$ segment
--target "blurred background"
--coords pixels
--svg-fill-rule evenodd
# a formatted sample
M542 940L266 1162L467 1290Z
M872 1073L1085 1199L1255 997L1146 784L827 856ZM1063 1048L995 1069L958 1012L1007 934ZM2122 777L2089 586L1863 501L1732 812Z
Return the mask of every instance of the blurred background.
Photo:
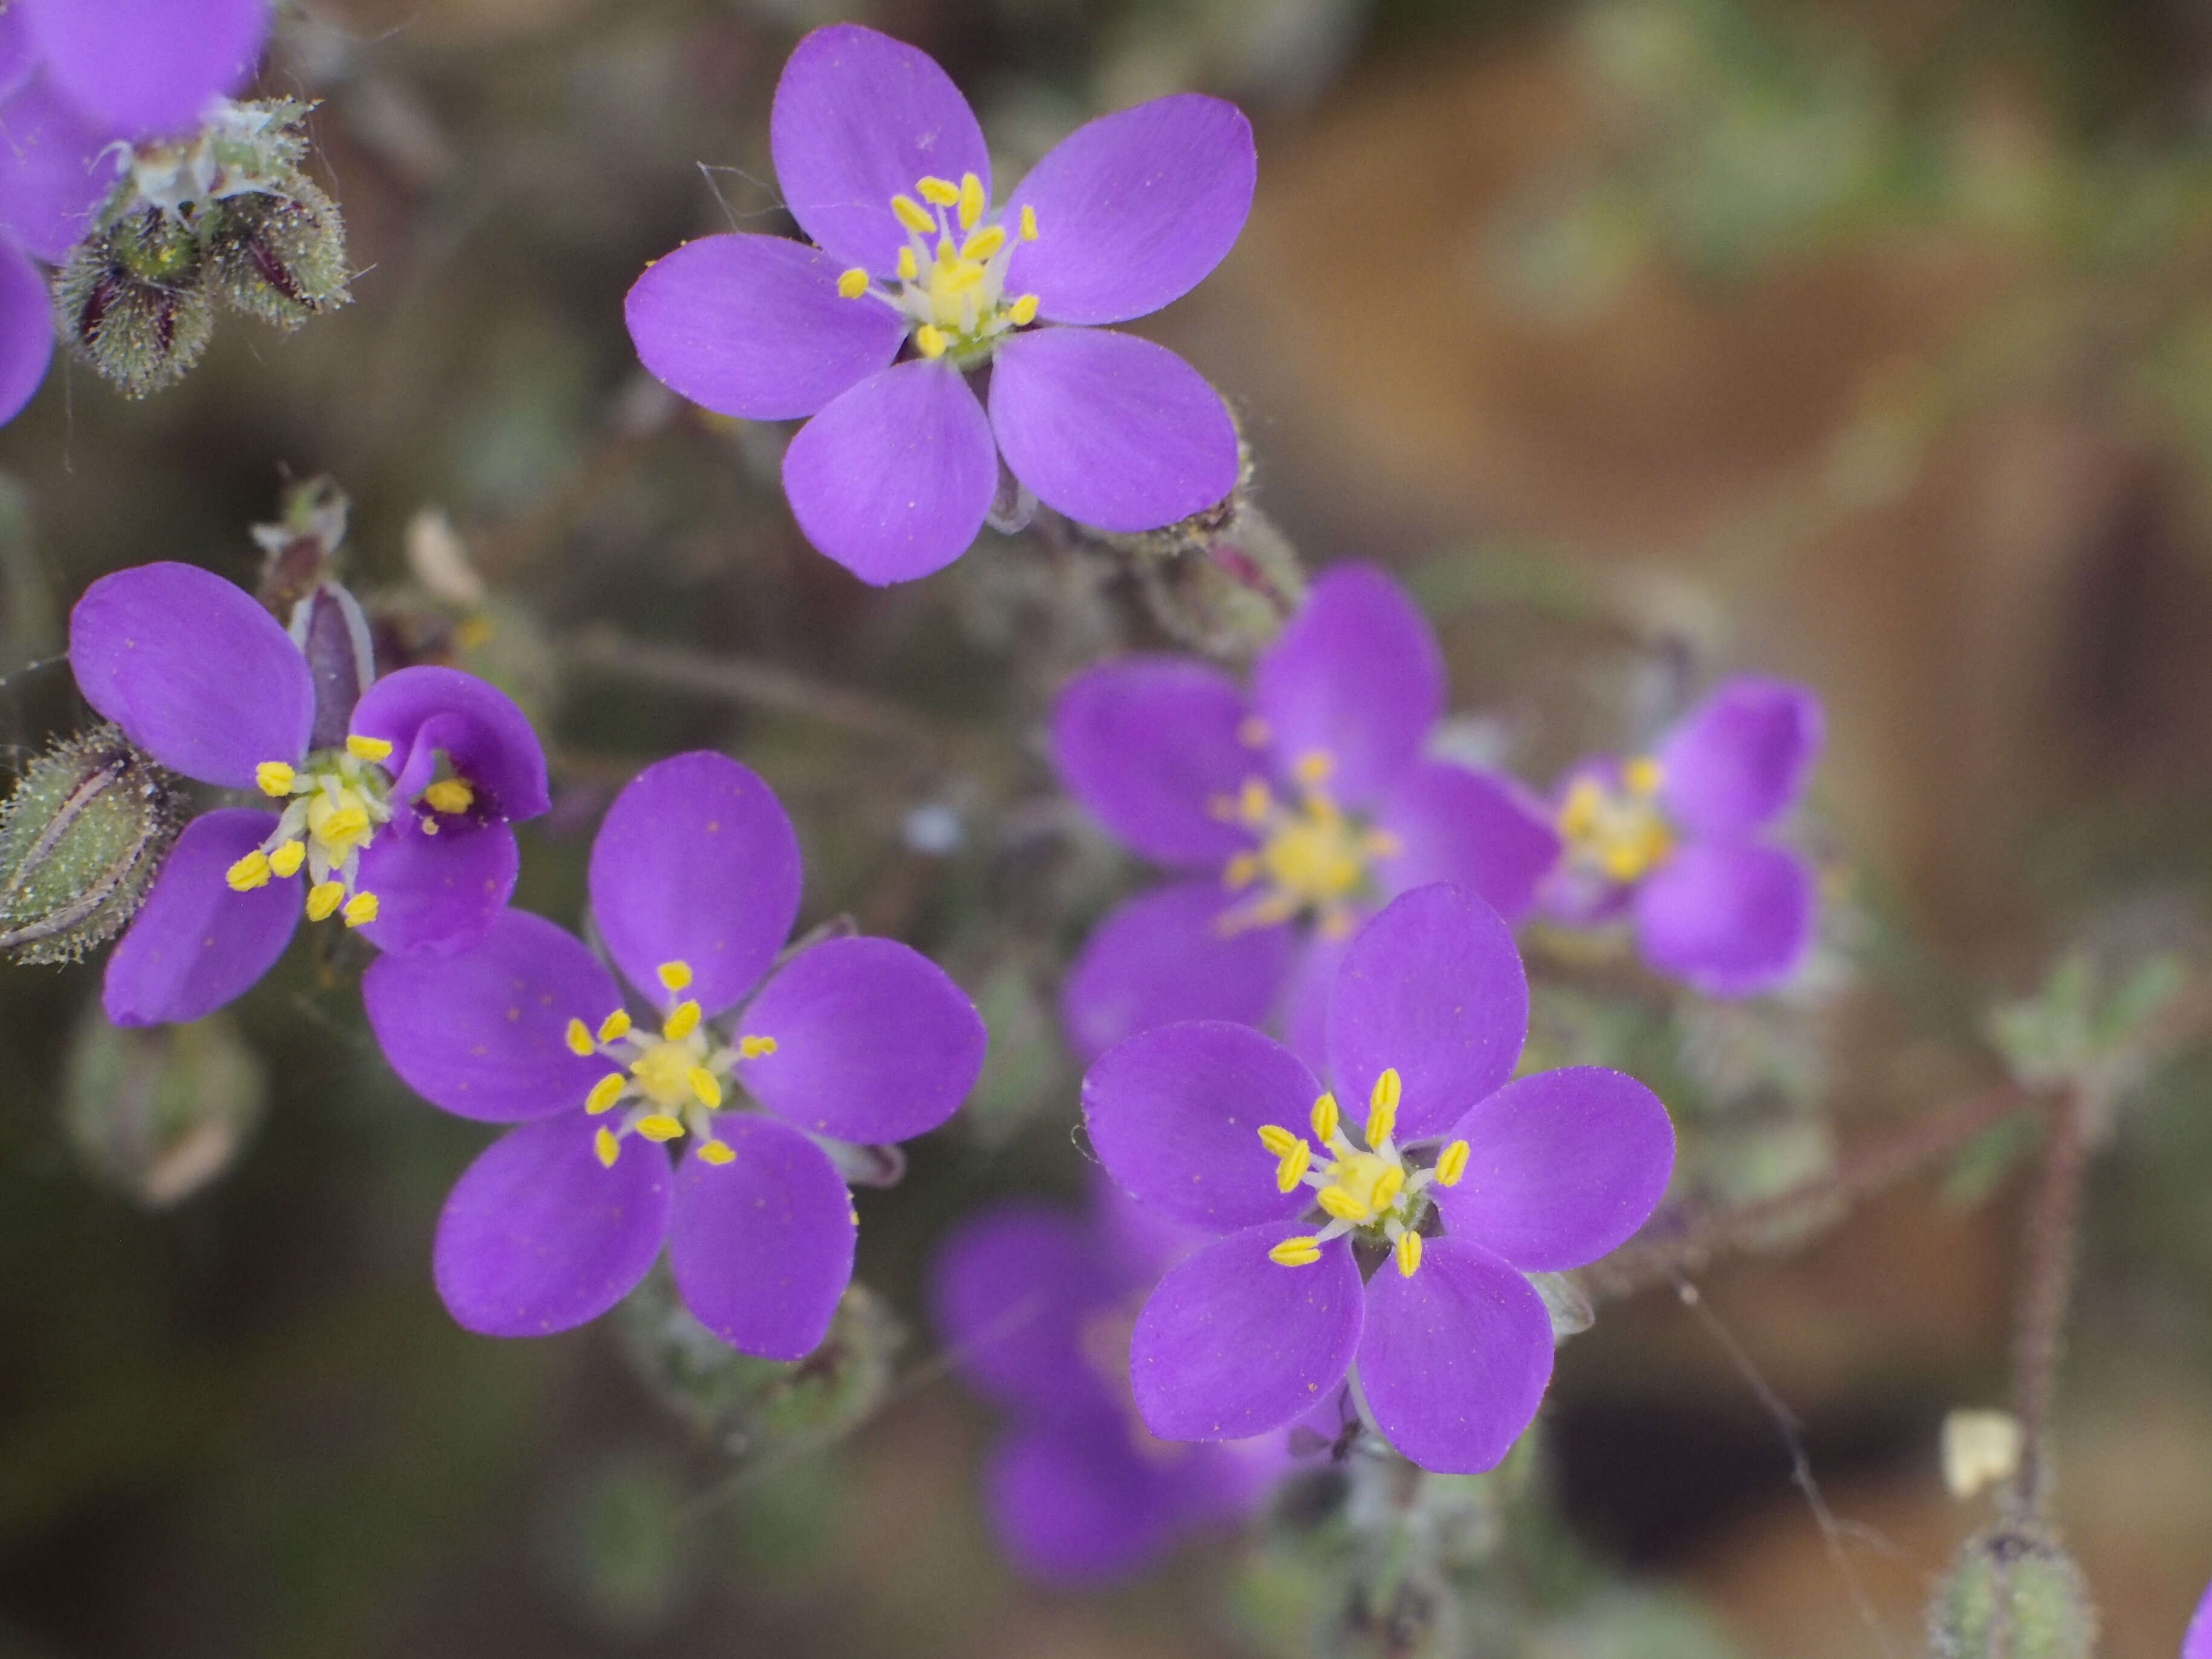
M939 955L985 1009L994 1053L976 1101L914 1153L903 1186L860 1194L862 1302L812 1375L743 1368L686 1345L653 1303L545 1342L494 1343L455 1329L430 1286L429 1236L445 1189L486 1137L416 1101L385 1069L357 1015L357 961L321 931L226 1017L129 1042L98 1020L96 965L0 975L0 1645L21 1656L442 1656L1495 1654L1553 1659L1808 1659L1917 1652L1930 1584L1990 1505L1945 1490L1936 1444L1948 1412L2002 1403L2021 1206L2008 1144L1701 1280L1711 1323L1663 1292L1617 1304L1566 1346L1531 1471L1475 1495L1503 1528L1453 1569L1454 1620L1348 1617L1326 1519L1279 1512L1097 1595L1026 1587L994 1553L974 1481L992 1419L945 1374L921 1299L930 1250L955 1218L1011 1192L1079 1196L1074 1066L1056 1035L1055 980L1089 922L1141 878L1054 793L1037 736L1052 690L1077 665L1162 635L1125 568L1084 550L994 533L939 578L872 592L804 546L775 487L783 432L702 416L637 368L620 300L645 263L690 235L788 230L767 154L767 99L799 33L852 17L924 46L974 99L1007 180L1090 114L1188 87L1237 99L1259 130L1258 203L1237 252L1197 293L1148 323L1230 398L1255 455L1255 497L1316 566L1354 553L1392 566L1430 611L1451 659L1458 747L1544 782L1573 755L1645 738L1728 669L1805 678L1831 710L1811 838L1831 876L1831 939L1790 994L1724 1009L1613 984L1565 955L1539 999L1539 1038L1647 1076L1683 1124L1685 1182L1713 1202L1768 1194L1994 1078L2146 960L2197 960L2212 859L2212 13L2189 0L319 0L284 6L263 88L317 100L315 172L345 211L355 303L286 338L233 319L183 386L135 404L75 367L0 436L0 737L26 756L84 714L56 653L70 602L99 573L156 557L196 561L250 585L288 486L325 474L350 497L349 576L395 637L488 672L530 704L556 756L557 807L526 835L522 903L574 923L596 812L640 763L688 746L726 748L766 775L794 813L808 861L805 926L843 914ZM2099 1144L2058 1419L2062 1522L2102 1607L2110 1659L2171 1659L2212 1559L2212 1067L2183 1051L2148 1060ZM1798 1449L1834 1518L1825 1528L1792 1469Z

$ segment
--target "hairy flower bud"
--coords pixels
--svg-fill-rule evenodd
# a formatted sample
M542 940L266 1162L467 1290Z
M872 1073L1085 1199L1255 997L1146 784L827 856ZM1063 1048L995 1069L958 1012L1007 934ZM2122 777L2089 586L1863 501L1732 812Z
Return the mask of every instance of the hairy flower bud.
M1148 605L1160 627L1188 647L1218 659L1246 662L1270 644L1304 600L1305 586L1295 551L1279 529L1245 499L1241 489L1212 509L1147 535L1112 539L1131 559Z
M261 1117L266 1095L265 1070L225 1014L190 1024L128 1029L112 1026L95 1001L88 1008L72 1038L64 1069L64 1121L70 1141L87 1172L149 1208L167 1207L198 1191L228 1168Z
M118 933L136 912L187 815L188 802L178 781L127 740L115 726L106 726L58 743L32 763L0 811L0 945L27 963L72 962Z
M234 309L288 331L349 301L344 228L337 204L309 179L297 175L286 179L281 191L237 197L217 204L216 225L208 241L210 282L215 293Z
M2095 1648L2098 1620L2081 1571L2050 1533L2038 1526L2006 1525L1969 1539L1939 1588L1929 1613L1929 1644L1935 1659L2088 1659Z
M139 398L173 383L198 362L212 334L214 311L204 283L204 260L195 235L150 209L131 215L80 243L55 277L58 330L79 355L126 395Z

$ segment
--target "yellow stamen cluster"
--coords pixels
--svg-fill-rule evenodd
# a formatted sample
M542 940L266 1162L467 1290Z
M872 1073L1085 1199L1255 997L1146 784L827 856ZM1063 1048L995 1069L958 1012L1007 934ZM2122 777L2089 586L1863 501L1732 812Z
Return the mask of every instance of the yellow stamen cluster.
M620 1126L602 1126L593 1139L600 1163L610 1167L618 1159L621 1139L633 1133L650 1141L668 1143L689 1133L697 1136L699 1157L713 1165L726 1164L735 1154L714 1135L711 1115L725 1104L725 1081L736 1061L772 1055L777 1048L773 1037L750 1034L726 1045L704 1022L700 1003L686 997L668 1008L657 1036L637 1031L628 1012L617 1007L592 1027L580 1018L570 1018L564 1032L565 1045L580 1059L601 1054L620 1068L601 1077L585 1098L586 1111L602 1117L620 1106L627 1108ZM673 960L657 966L655 976L669 995L680 997L694 982L690 964Z
M1258 847L1231 857L1224 871L1224 882L1231 891L1252 890L1252 897L1224 912L1216 926L1227 934L1310 916L1326 939L1346 938L1357 922L1354 904L1370 887L1374 862L1401 850L1395 836L1358 823L1338 806L1326 787L1334 767L1332 757L1317 750L1301 757L1294 770L1299 791L1295 804L1279 800L1264 780L1248 778L1237 798L1219 797L1211 804L1213 816L1250 830ZM1250 747L1264 746L1269 735L1264 720L1247 720L1239 735Z
M849 300L872 296L892 307L908 324L918 353L932 361L949 355L964 368L988 356L991 343L1009 331L1035 322L1041 302L1036 294L1006 297L1006 281L1018 246L1038 237L1035 210L1024 205L1012 234L1003 223L982 224L988 200L979 176L969 172L958 183L930 175L919 179L913 193L893 196L890 210L909 237L895 260L896 289L877 289L865 267L848 268L837 278L837 292Z
M1610 786L1600 776L1587 773L1573 781L1555 820L1572 861L1615 884L1638 881L1668 858L1674 848L1674 833L1656 799L1664 780L1662 769L1655 759L1642 757L1621 766L1616 785Z
M1302 1183L1315 1189L1315 1202L1328 1221L1314 1232L1287 1237L1269 1249L1270 1260L1287 1267L1310 1265L1319 1260L1324 1244L1353 1232L1389 1249L1401 1274L1410 1278L1419 1267L1423 1249L1421 1228L1430 1207L1429 1188L1455 1186L1464 1176L1469 1155L1468 1143L1457 1139L1443 1148L1432 1167L1414 1168L1393 1139L1404 1085L1399 1072L1389 1067L1377 1078L1370 1091L1362 1150L1344 1133L1340 1106L1332 1093L1319 1097L1309 1115L1313 1139L1325 1150L1330 1161L1314 1168L1318 1156L1307 1139L1279 1125L1264 1125L1258 1132L1263 1148L1275 1159L1278 1189L1287 1194Z

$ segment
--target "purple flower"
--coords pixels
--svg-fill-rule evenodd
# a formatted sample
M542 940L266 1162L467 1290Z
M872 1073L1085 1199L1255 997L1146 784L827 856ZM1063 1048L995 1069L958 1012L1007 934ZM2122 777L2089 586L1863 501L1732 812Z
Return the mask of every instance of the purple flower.
M2212 1587L2208 1589L2197 1610L2185 1638L2180 1659L2212 1659Z
M1173 1021L1209 1018L1280 1027L1292 1048L1318 1063L1328 991L1346 940L1374 905L1414 887L1444 879L1469 886L1509 918L1522 915L1560 848L1540 807L1509 778L1424 757L1425 740L1445 709L1445 669L1433 632L1405 593L1375 568L1348 564L1317 581L1304 611L1258 664L1249 697L1222 672L1182 658L1138 655L1079 674L1061 692L1053 716L1052 753L1064 786L1112 832L1181 878L1128 901L1098 925L1069 971L1061 1001L1068 1041L1087 1060L1132 1034Z
M1772 988L1796 970L1812 945L1818 909L1814 876L1800 856L1763 836L1797 802L1823 742L1824 723L1820 701L1802 685L1741 676L1724 682L1662 738L1651 755L1625 761L1602 757L1577 765L1559 787L1556 819L1565 849L1544 895L1547 908L1563 920L1589 925L1632 918L1642 954L1653 967L1711 995L1744 996Z
M269 0L15 0L0 17L0 422L18 414L43 381L53 346L52 303L34 259L59 264L90 228L93 215L114 182L112 169L100 165L114 144L188 129L211 101L248 80L268 32Z
M1108 1171L1132 1196L1170 1219L1212 1231L1217 1240L1164 1276L1137 1321L1131 1353L1134 1400L1153 1433L1191 1441L1243 1438L1291 1423L1352 1371L1375 1423L1401 1455L1432 1471L1474 1473L1496 1466L1533 1419L1551 1372L1553 1338L1545 1304L1522 1275L1586 1265L1629 1238L1662 1197L1673 1165L1673 1129L1659 1100L1632 1078L1589 1066L1510 1078L1527 1030L1528 988L1510 934L1497 913L1467 890L1440 883L1402 896L1367 924L1346 952L1327 1013L1328 1066L1337 1090L1367 1108L1358 1137L1301 1059L1248 1027L1210 1021L1158 1028L1128 1039L1092 1066L1083 1086L1088 1133Z
M605 817L589 861L592 918L614 965L657 1018L637 1022L617 980L577 939L534 915L506 912L478 947L456 957L384 957L366 975L362 991L372 1029L398 1075L434 1104L469 1119L522 1125L490 1146L460 1177L445 1206L434 1249L436 1284L457 1322L484 1335L521 1336L562 1331L595 1318L631 1291L666 1244L677 1288L693 1316L738 1349L769 1358L798 1359L819 1345L852 1273L857 1220L843 1177L818 1142L895 1143L935 1127L955 1111L980 1072L986 1033L971 1004L943 972L906 945L875 938L830 938L777 961L799 905L800 860L792 825L766 784L733 760L698 751L650 766L622 791ZM689 1134L691 1146L672 1175L665 1145Z
M520 860L509 821L540 814L549 805L544 757L526 719L502 693L472 676L447 668L411 667L375 682L331 731L336 742L311 748L318 715L314 678L301 648L267 611L237 586L196 567L164 562L118 572L91 585L71 613L70 653L78 687L91 705L161 763L194 780L283 800L282 812L228 809L204 814L187 827L106 968L103 1000L111 1020L126 1025L196 1020L247 990L283 953L297 924L302 882L310 920L340 915L382 951L453 952L478 939L512 891Z
M1128 1346L1138 1307L1161 1275L1204 1237L1158 1220L1102 1182L1087 1217L1035 1201L1004 1202L967 1219L944 1244L930 1285L935 1325L951 1362L970 1385L1015 1419L992 1452L985 1480L990 1515L1004 1552L1026 1575L1070 1586L1102 1583L1139 1571L1190 1529L1248 1513L1291 1465L1282 1437L1202 1448L1156 1438L1136 1415L1129 1388Z
M817 548L874 585L913 579L941 568L971 544L1000 490L1000 458L1035 497L1072 518L1110 532L1145 531L1194 514L1228 495L1239 475L1238 439L1221 398L1186 363L1160 345L1097 327L1155 312L1196 286L1227 253L1248 216L1257 167L1249 123L1232 105L1201 95L1170 96L1088 123L1052 150L994 213L989 155L973 112L940 67L921 51L854 24L811 33L787 61L775 96L769 137L788 210L815 246L767 235L717 235L687 244L649 267L627 297L629 329L646 368L684 397L724 415L757 420L807 419L784 459L784 485L799 526ZM988 369L988 413L966 377Z

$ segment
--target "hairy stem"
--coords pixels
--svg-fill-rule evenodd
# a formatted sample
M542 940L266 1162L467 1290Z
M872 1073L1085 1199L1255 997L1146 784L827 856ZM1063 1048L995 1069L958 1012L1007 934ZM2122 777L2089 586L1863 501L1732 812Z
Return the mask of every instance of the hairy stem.
M2064 1322L2072 1285L2081 1196L2087 1162L2082 1097L2079 1089L2067 1088L2053 1097L2046 1118L2041 1182L2030 1214L2014 1342L2014 1408L2021 1429L2021 1463L2011 1493L2014 1519L2034 1519L2046 1500L2051 1462L2046 1443Z

